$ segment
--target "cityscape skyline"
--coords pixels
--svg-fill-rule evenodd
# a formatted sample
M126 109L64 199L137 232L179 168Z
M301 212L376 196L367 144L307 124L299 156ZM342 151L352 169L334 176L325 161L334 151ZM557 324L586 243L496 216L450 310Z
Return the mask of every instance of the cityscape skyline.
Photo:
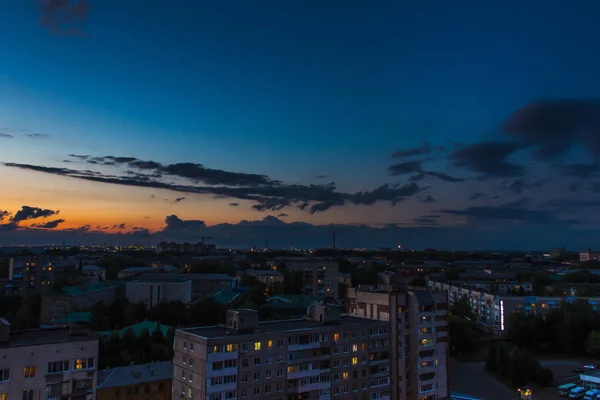
M358 2L306 2L299 6L267 1L270 6L257 8L237 1L225 4L185 1L167 10L159 1L78 2L64 14L49 6L41 12L34 3L7 4L8 21L0 27L0 34L16 39L0 46L5 60L0 77L0 245L68 243L130 243L165 240L198 241L200 236L211 236L216 244L238 246L270 244L274 247L327 247L332 230L337 232L340 245L348 247L404 246L417 248L474 249L589 248L600 238L595 212L600 205L600 98L600 84L594 80L600 57L589 50L600 32L593 22L600 5L594 2L529 4L488 4L467 1L464 8L432 1L415 4L377 4L367 10Z

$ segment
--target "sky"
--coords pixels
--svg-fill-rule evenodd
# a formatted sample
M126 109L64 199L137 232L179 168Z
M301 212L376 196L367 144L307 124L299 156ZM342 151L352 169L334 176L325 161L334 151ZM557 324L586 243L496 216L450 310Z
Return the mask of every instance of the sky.
M242 246L253 245L327 247L332 230L337 232L338 246L359 247L394 246L470 249L544 249L564 245L576 251L594 246L599 239L600 157L600 54L595 50L600 36L598 1L417 1L247 1L71 0L31 0L4 4L0 48L0 245L72 242L132 243L198 239L209 235L217 245Z

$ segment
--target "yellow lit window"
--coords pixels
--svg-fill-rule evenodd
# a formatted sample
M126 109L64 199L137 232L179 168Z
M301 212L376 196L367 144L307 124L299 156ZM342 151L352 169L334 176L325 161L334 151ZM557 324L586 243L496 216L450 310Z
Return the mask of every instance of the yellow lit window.
M232 344L228 344L227 346L226 344L226 348L227 352L231 352L235 350L233 350L233 346Z
M340 334L336 333L333 335L334 341L339 341L339 335Z
M356 344L355 343L352 347L352 351L355 352L359 351L358 350L358 345Z
M354 365L358 364L358 359L357 357L353 357L352 360L352 365Z
M35 366L24 367L24 378L34 378L35 376Z
M7 400L7 395L5 394L0 394L0 400Z
M344 380L348 380L349 378L349 373L347 372L343 372L343 378Z
M273 345L272 339L271 341L270 339L267 343L269 349L271 349Z
M261 342L255 342L254 345L254 349L255 351L259 351L261 348Z
M213 353L217 353L218 351L218 346L214 346L213 349Z
M366 344L364 343L361 344L361 349L364 350L366 349Z

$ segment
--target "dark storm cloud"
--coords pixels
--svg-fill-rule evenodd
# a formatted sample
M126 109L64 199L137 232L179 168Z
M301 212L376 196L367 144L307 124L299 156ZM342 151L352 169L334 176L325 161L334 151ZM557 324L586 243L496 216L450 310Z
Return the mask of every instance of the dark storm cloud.
M429 171L425 171L422 166L423 161L417 160L407 161L395 164L388 167L388 171L395 176L410 174L416 174L423 176L423 178L419 177L418 180L422 179L426 176L430 176L435 177L441 180L449 182L460 182L464 181L464 179L452 177L444 173ZM414 175L411 179L415 178Z
M570 163L572 164L565 164L556 166L562 171L564 176L584 179L596 176L600 173L600 165L597 164Z
M485 195L483 193L477 192L469 196L469 200L476 200L480 198L485 197Z
M0 133L0 138L13 138L14 136L10 134L4 133Z
M52 229L57 228L59 224L63 223L66 221L63 219L58 219L56 220L50 221L45 223L41 223L32 225L33 227L47 229Z
M425 175L421 173L420 174L414 175L409 178L409 182L418 182L426 178L426 175Z
M7 217L12 213L9 212L4 210L0 210L0 221L4 220Z
M591 208L600 207L600 200L590 200L568 199L562 198L564 199L555 199L546 201L541 204L540 203L540 207L554 209L558 211L567 212L579 211L584 208Z
M325 179L329 176L325 175L317 175L313 178L316 180L320 180Z
M482 142L462 147L451 153L449 157L453 162L455 166L465 168L481 174L483 179L505 177L518 177L523 175L525 171L523 167L507 160L513 153L522 148L522 145L517 143L495 142Z
M535 154L538 158L548 160L563 156L573 146L578 143L582 143L590 153L596 156L600 156L600 101L596 99L557 99L551 100L536 101L518 110L504 123L502 130L506 133L521 140L528 145L537 147Z
M486 206L484 207L469 207L463 210L452 210L448 209L440 210L441 213L452 215L461 216L469 219L484 220L503 220L529 223L536 224L559 224L557 223L573 224L577 222L570 220L560 220L554 211L548 210L532 210L521 207L514 207L500 206L498 207Z
M46 218L53 215L59 214L59 211L27 206L22 206L21 210L20 210L9 220L12 222L17 224L22 221L40 218Z
M230 205L228 206L237 207L241 204L236 202L232 202L228 204Z
M288 214L284 213L279 214L277 217L280 218L288 217Z
M197 186L190 184L181 184L167 183L152 179L107 175L92 171L84 171L62 168L38 166L26 164L3 163L8 167L30 170L102 183L139 187L162 189L186 193L211 194L216 196L233 198L254 201L256 210L278 210L287 206L296 206L302 209L308 208L311 213L322 212L332 207L346 204L363 205L371 205L379 201L388 202L393 205L424 190L413 182L403 186L384 184L373 190L355 193L339 192L333 183L322 185L287 185L271 180L267 177L261 179L265 182L271 182L271 185L258 185L256 180L243 178L251 185L230 187L224 186Z
M70 1L68 0L38 0L39 5L42 13L40 24L45 27L53 34L59 36L79 36L83 35L83 25L86 23L90 7L87 0Z
M174 202L174 203L178 203L186 199L186 197L179 197L175 199Z
M433 203L437 203L438 201L434 199L431 195L427 195L422 201L427 204Z
M529 197L524 197L508 203L502 205L502 207L512 208L517 207L523 207L533 202L533 198Z
M545 185L546 182L542 180L530 181L523 179L516 179L511 182L505 181L502 185L511 191L516 194L522 194L526 190L534 188L539 188Z
M412 221L420 225L437 225L438 223L439 222L435 219L422 217L417 217L419 218L413 218Z
M391 158L407 158L416 156L420 156L427 155L431 153L436 150L445 151L445 148L442 146L433 146L428 143L423 143L422 145L414 148L403 150L396 150L391 154Z

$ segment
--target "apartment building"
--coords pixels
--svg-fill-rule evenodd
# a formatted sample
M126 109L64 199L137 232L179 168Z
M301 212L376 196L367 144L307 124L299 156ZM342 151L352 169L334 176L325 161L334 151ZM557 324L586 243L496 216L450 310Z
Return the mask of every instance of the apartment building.
M580 252L580 262L583 262L595 260L600 260L600 252L594 252L590 249L588 249L588 250L584 252Z
M98 372L97 400L120 400L124 399L133 400L171 400L173 366L171 361L123 366Z
M379 287L362 285L355 288L348 288L347 303L348 313L369 321L374 320L385 321L388 327L390 359L395 361L390 361L391 379L390 391L392 399L423 400L439 400L449 397L448 376L448 328L447 317L448 301L445 293L422 291L408 291L387 287L384 291Z
M152 279L143 279L126 282L126 296L130 302L134 303L142 301L149 307L153 307L157 305L162 301L180 301L186 304L192 302L192 290L191 281L177 275L173 278L167 280L159 281Z
M184 273L151 273L142 275L139 279L146 281L166 281L185 278L183 279L191 281L191 292L192 300L196 300L207 296L222 290L229 290L235 286L235 279L225 274Z
M54 283L57 277L63 276L71 264L67 261L58 257L38 256L17 256L9 259L9 275L8 277L11 281L16 293L24 295L31 292L47 289Z
M228 311L226 324L222 326L180 329L176 331L174 345L173 398L220 400L264 399L269 400L310 400L317 399L384 400L395 399L390 392L390 383L393 372L390 360L389 342L390 328L388 322L341 315L339 307L325 304L311 306L307 318L260 322L256 311L245 309Z
M42 329L11 332L10 324L4 319L0 319L0 395L0 399L15 400L61 399L80 400L96 400L95 390L97 375L98 339L84 332L71 330L67 328Z
M489 293L485 288L476 288L467 283L459 282L447 283L429 280L428 285L429 289L448 293L448 305L453 305L463 297L467 298L472 310L476 315L477 323L500 336L506 334L509 326L509 315L514 312L522 312L536 315L540 315L546 312L560 307L562 302L574 302L578 297L569 295L564 297L548 296L525 296ZM588 301L594 311L599 310L600 301L599 297L580 298Z
M324 297L333 297L337 299L339 296L339 269L338 262L323 261L317 260L294 260L288 262L288 269L302 272L303 286L303 294L307 294L318 295Z
M83 285L78 286L64 287L59 291L55 292L47 292L42 295L41 312L41 323L50 323L57 319L64 318L69 314L76 311L87 311L98 302L103 302L109 305L116 300L122 290L118 284L108 284L104 282L99 283Z
M245 274L253 277L260 282L267 286L271 286L277 283L283 283L285 277L280 272L273 270L254 270L250 269L245 272Z
M449 282L440 277L429 277L426 279L428 287L440 291L448 291L450 287L455 288L452 290L457 291L461 288L477 290L495 294L514 294L531 295L533 292L533 284L530 282L519 282L515 280L492 281L480 280L462 280Z

